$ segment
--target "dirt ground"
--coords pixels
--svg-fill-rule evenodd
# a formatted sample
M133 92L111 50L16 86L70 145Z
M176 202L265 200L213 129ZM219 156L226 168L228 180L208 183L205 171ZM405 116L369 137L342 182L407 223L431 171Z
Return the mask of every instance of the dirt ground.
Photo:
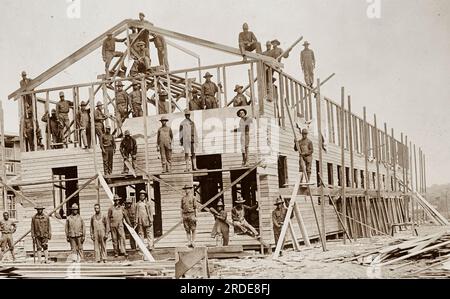
M327 241L327 251L323 251L319 243L315 243L311 248L302 246L300 252L295 252L291 248L284 251L282 256L277 260L272 260L271 256L258 256L240 259L213 260L212 278L241 278L246 279L250 278L261 279L267 278L278 279L356 279L379 278L410 278L415 276L407 276L411 273L426 266L428 261L405 261L384 267L371 267L359 264L355 261L351 262L344 259L386 246L397 239L413 239L411 229L397 233L394 238L389 236L377 236L370 239L362 239L344 244L342 240ZM417 229L420 237L450 228L423 225Z

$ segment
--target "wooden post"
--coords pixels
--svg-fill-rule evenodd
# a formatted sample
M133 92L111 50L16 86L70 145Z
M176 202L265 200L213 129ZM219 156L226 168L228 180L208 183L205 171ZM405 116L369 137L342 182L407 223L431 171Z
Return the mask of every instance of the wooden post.
M412 194L414 189L413 167L412 152L412 143L410 140L409 149L409 166L411 181L411 190L410 194ZM411 211L411 220L414 224L415 220L415 206L414 201L412 195L410 195Z
M95 116L94 118L95 112L95 105L94 100L95 102L94 89L94 85L92 85L89 89L89 97L90 107L91 127L91 146L93 154L94 167L95 173L96 174L98 173L97 164L97 151L96 142L95 121ZM101 141L102 140L97 141L100 143Z
M426 161L425 154L423 154L423 172L424 188L424 192L426 195L427 190L426 179Z
M392 150L392 162L393 166L394 184L394 189L393 187L394 192L396 192L398 187L397 180L396 172L397 170L397 143L394 136L394 130L395 129L391 128L391 132Z
M37 122L37 118L36 99L36 95L34 92L32 95L32 118L33 136L33 143L34 151L37 151L37 131L38 127L36 126Z
M367 223L369 227L372 227L372 221L370 216L371 214L369 198L369 185L370 179L369 181L368 160L368 128L366 111L366 107L363 107L363 111L364 133L364 149L365 171L365 202L367 214ZM372 237L372 232L369 228L368 233L368 237Z
M323 161L322 158L323 142L321 136L322 136L321 115L321 106L320 83L320 79L317 79L316 109L317 111L317 123L319 146L319 172L322 176L323 171L322 166ZM326 251L326 234L325 211L325 207L324 192L323 181L320 185L320 192L321 210L321 214L322 230L321 228L322 236L323 250ZM316 180L320 180L317 177Z
M386 164L386 184L385 188L388 193L391 189L390 188L391 182L389 169L391 164L390 153L389 138L387 129L387 125L388 124L384 123L384 130L385 136L384 144L385 142Z
M284 99L284 77L281 72L279 75L279 82L280 90L279 94L280 104L280 110L281 126L284 127L285 127L285 113L284 104L285 106ZM257 83L260 84L260 82Z
M168 91L168 113L172 113L172 103L173 99L172 94L171 82L169 73L167 73L167 77ZM219 90L219 104L220 102L220 92ZM143 82L145 82L145 78L144 76ZM142 88L142 90L147 90L143 88ZM143 97L144 100L147 97ZM220 81L220 76L219 79Z
M158 77L154 76L154 89L155 93L156 113L157 115L161 114L160 110L159 109L159 100L158 83L157 78ZM148 106L147 105L147 101L145 101L145 106ZM147 107L144 108L147 110L148 110ZM171 105L171 104L172 103L168 104Z
M265 103L264 99L267 92L267 88L266 85L267 79L265 78L266 74L266 71L264 65L262 61L258 61L256 65L257 66L257 70L258 90L258 99L259 111L260 115L264 115ZM279 99L283 100L282 98Z
M0 104L0 142L1 166L0 170L1 180L6 183L6 158L5 139L4 118L4 113L2 105L3 105L1 101ZM6 199L7 195L7 191L5 187L2 187L2 202L4 211L8 210L7 207Z
M50 121L47 121L46 126L46 148L48 151L51 147L51 136L50 125ZM49 114L48 115L49 118L50 116L50 112L49 103L50 99L49 95L49 91L46 92L45 107L45 113Z
M146 172L149 172L149 165L148 144L148 123L147 125L148 119L148 115L147 102L145 99L147 99L147 87L145 77L143 77L141 81L141 98L145 100L144 102L143 109L144 118L143 116L144 137L145 149L144 148L145 158L145 168ZM171 106L171 100L168 105ZM156 80L155 83L156 85Z
M345 102L345 91L344 87L341 87L341 110L340 117L341 121L340 132L340 140L341 146L340 145L341 154L341 197L343 206L344 218L344 230L347 231L347 222L346 218L347 210L347 204L346 193L345 186L346 188L345 167L345 143L344 138L345 130L344 126L345 120L344 122L345 114L344 110ZM344 245L346 242L346 236L344 233L343 238ZM318 139L321 140L320 131ZM322 202L322 207L324 204Z
M255 106L256 98L254 84L254 73L253 62L250 66L250 70L248 70L248 78L250 82L251 103L252 115L254 118L255 114ZM258 84L260 84L259 81ZM258 115L260 114L259 112ZM258 118L259 120L259 117Z
M376 166L377 186L377 200L379 203L380 199L381 190L380 175L380 169L379 165L380 161L380 152L379 137L379 133L378 129L377 124L376 114L374 114L374 128L375 136L374 141L375 153L374 151L376 162Z
M406 192L406 177L404 163L404 137L402 132L401 135L401 158L402 176L403 184L402 193L405 194Z
M224 98L224 105L226 105L227 101L228 101L227 90L227 85L226 72L226 68L225 65L222 69L223 75L223 82ZM225 106L220 106L220 107L224 107Z

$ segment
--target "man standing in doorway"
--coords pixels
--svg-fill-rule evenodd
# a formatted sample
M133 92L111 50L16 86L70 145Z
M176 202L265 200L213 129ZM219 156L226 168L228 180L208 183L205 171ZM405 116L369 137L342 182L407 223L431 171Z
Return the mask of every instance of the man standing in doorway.
M128 197L125 202L125 207L124 211L125 219L129 220L128 225L135 229L136 225L136 204L132 201L134 201L132 197ZM136 250L136 244L135 240L128 230L126 230L125 233L126 239L130 239L130 245L132 250Z
M146 201L148 198L147 193L142 189L139 194L139 199L136 205L136 219L137 233L143 241L147 237L147 245L150 250L154 248L153 222L153 215L150 204Z

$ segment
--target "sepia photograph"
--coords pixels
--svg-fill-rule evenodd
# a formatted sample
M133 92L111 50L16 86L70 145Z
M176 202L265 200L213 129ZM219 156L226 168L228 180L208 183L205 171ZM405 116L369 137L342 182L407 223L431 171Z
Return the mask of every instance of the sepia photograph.
M105 279L175 281L174 295L276 295L275 280L314 279L450 279L450 95L450 1L446 0L200 0L136 1L100 0L3 0L0 22L0 54L3 58L0 92L0 279Z

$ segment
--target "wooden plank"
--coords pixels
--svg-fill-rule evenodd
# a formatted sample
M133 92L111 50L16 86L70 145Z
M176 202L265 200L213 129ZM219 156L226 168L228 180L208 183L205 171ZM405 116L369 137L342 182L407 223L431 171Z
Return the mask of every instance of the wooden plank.
M38 76L29 83L26 88L20 88L15 91L8 96L8 99L11 99L17 96L17 94L26 90L32 90L53 77L66 69L70 66L82 59L97 49L102 46L103 42L106 37L108 32L111 32L115 37L127 29L128 20L124 20L106 32L102 34L66 58L61 61Z
M347 201L345 187L346 189L346 184L345 161L345 151L344 136L345 132L344 121L345 113L344 115L345 99L345 91L344 87L341 87L341 110L340 117L341 121L340 134L340 141L341 167L340 171L341 179L341 197L343 206L343 210L346 215L347 211ZM347 232L347 220L342 224L344 225L343 229ZM346 242L346 238L344 234L343 241L345 245ZM351 231L351 235L353 235L353 231Z
M322 174L323 172L323 153L322 155L323 147L323 142L321 137L322 135L322 130L321 117L322 119L321 110L321 92L320 88L321 84L320 83L320 79L317 79L317 89L316 100L317 120L318 136L319 144L318 148L319 156L319 173ZM326 251L326 226L325 211L324 192L324 188L322 183L320 189L321 211L321 220L322 230L321 228L322 236L321 238L322 242L323 250ZM310 110L312 116L312 109L311 111Z
M363 118L364 126L363 124L364 132L363 138L364 140L364 147L365 179L365 193L366 191L365 200L367 215L367 220L366 218L369 227L373 226L372 225L372 221L371 218L369 197L368 193L369 189L369 181L368 160L368 133L367 131L368 129L366 117L366 107L363 107ZM369 229L368 233L368 237L371 237L371 232Z

